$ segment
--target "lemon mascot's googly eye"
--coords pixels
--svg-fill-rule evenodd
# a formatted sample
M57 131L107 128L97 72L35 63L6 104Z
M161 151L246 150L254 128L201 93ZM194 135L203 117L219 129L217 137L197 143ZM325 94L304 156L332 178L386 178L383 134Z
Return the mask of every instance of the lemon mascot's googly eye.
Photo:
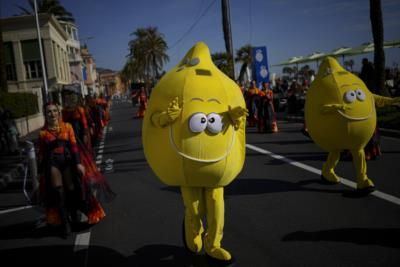
M360 101L364 101L366 98L366 94L360 89L358 89L355 91L357 99Z
M216 134L222 131L223 125L221 116L215 113L211 113L207 115L208 124L207 125L207 130L214 134Z
M352 90L348 91L344 94L344 101L348 103L352 103L353 102L356 100L356 92Z
M205 114L201 113L196 113L190 118L189 122L189 126L190 130L194 133L199 133L203 131L207 128L207 118Z

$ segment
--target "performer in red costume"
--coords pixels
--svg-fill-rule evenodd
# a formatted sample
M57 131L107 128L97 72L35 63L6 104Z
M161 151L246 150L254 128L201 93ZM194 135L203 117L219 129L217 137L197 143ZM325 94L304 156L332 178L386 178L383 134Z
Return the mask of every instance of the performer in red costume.
M258 110L259 115L258 116L258 123L257 121L258 132L274 133L278 132L277 122L273 104L273 91L269 88L269 84L263 81L261 91L259 91L260 100Z
M96 164L93 159L92 147L88 148L87 144L90 144L90 140L89 129L88 129L86 113L84 109L80 104L80 95L74 92L67 92L64 98L63 121L70 123L72 126L76 135L79 153L82 163L86 170L86 175L82 177L82 182L88 191L87 194L91 195L91 204L96 209L88 211L88 223L91 224L98 222L102 217L98 217L98 215L105 214L96 197L94 197L94 191L100 188L97 193L98 194L102 193L107 199L112 198L114 194L111 190L104 176L100 172Z
M257 87L256 82L254 79L251 84L251 86L245 93L244 98L245 96L246 107L249 112L248 119L247 118L248 126L249 127L253 127L257 125L259 120L258 116L259 96L260 89L258 88Z
M143 118L146 110L147 108L147 103L148 101L146 91L144 87L142 86L140 90L132 94L132 98L138 98L138 100L140 104L138 112L137 112L135 117L139 118Z

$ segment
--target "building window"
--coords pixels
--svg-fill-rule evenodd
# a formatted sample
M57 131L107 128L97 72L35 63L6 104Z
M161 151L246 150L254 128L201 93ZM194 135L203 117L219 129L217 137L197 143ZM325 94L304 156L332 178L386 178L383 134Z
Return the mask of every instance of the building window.
M23 56L23 63L24 61L26 79L35 79L43 77L43 76L40 57L39 45L37 40L24 40L26 41L21 41L22 52Z
M12 42L6 42L4 43L5 57L6 77L7 80L10 81L15 81L17 80L15 63L14 56L13 48L12 46Z
M24 61L26 77L26 79L35 79L43 77L43 76L40 59L35 61Z

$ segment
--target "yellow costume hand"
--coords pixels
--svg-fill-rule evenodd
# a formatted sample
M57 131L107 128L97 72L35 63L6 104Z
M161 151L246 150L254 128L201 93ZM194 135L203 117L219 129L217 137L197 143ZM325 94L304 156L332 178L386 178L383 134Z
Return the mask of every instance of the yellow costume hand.
M151 120L154 125L158 127L164 127L172 123L178 118L181 113L181 108L178 103L179 100L177 96L169 105L166 111L154 113L151 117Z
M167 113L166 113L168 117L169 123L171 123L176 120L179 116L181 112L181 108L178 101L179 101L178 97L176 97L169 105L168 110L167 108Z
M232 108L229 104L228 106L228 114L233 124L235 129L238 129L242 120L240 119L248 116L248 110L245 108L238 106L234 108Z
M392 102L393 100L392 104L400 104L400 97L397 97L393 98Z
M350 106L343 104L326 104L322 106L321 111L323 113L328 113L333 112L339 110L343 111L350 110L351 108Z

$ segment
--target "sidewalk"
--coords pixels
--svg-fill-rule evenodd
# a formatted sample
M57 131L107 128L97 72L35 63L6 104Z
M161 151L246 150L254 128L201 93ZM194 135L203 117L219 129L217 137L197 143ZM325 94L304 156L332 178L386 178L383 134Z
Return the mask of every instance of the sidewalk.
M9 183L20 177L23 177L24 173L24 160L26 156L23 154L18 155L14 155L0 154L0 191L6 188ZM30 132L30 133L20 138L19 143L20 150L21 149L25 148L25 141L30 141L36 144L38 139L38 135L40 130L39 128L38 130Z

